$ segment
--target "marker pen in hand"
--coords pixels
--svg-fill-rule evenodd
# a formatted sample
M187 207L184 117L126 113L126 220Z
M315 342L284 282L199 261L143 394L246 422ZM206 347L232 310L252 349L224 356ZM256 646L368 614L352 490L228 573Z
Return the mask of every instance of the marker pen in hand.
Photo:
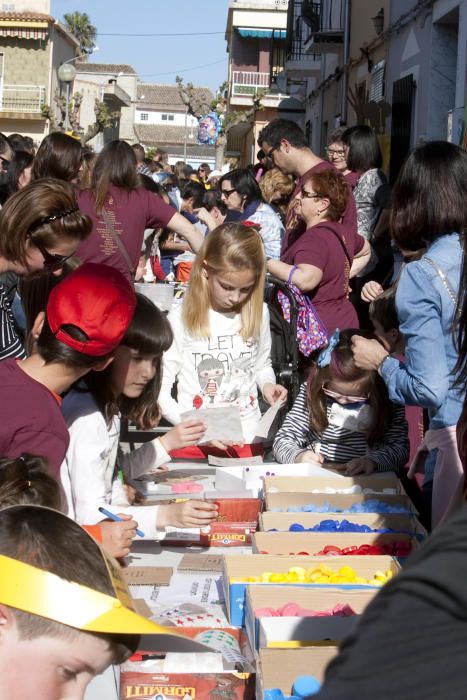
M105 516L109 519L116 522L124 522L123 518L122 518L115 514L102 507L99 507L98 510ZM138 529L136 529L136 535L140 537L144 537L145 533Z

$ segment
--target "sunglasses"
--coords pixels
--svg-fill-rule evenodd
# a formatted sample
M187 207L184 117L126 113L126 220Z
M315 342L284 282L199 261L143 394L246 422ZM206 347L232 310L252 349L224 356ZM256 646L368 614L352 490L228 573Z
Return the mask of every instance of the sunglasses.
M272 158L272 154L281 146L275 146L277 147L272 147L268 152L264 154L266 158Z
M227 198L234 192L236 191L235 188L227 190L228 189L221 189L220 191L221 197L222 195L225 196Z
M339 402L346 403L358 403L363 402L368 400L368 395L363 396L347 395L342 394L338 392L333 391L322 386L322 390L325 395Z
M49 272L53 272L58 270L63 267L65 262L72 257L72 254L68 255L51 254L44 246L37 241L32 241L34 246L38 249L43 257L44 262L43 266L45 270Z
M312 192L308 192L303 186L300 190L300 192L301 196L306 199L313 198L322 198L322 196L318 194Z

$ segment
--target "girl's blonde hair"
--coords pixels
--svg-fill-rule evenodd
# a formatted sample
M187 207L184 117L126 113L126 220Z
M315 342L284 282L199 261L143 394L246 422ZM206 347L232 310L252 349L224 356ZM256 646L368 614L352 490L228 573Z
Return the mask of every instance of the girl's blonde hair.
M198 338L211 338L211 329L209 323L209 312L210 304L208 282L205 273L205 265L215 273L247 269L253 271L256 277L251 293L241 308L242 323L240 333L244 341L259 337L262 319L265 275L265 256L262 240L256 228L237 223L223 223L207 235L197 255L192 267L189 286L183 303L182 316L184 324L191 336Z

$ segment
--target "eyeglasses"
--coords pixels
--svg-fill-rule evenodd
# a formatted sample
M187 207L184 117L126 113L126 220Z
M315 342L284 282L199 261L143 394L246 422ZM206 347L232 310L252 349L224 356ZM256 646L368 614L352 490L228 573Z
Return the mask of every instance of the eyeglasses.
M368 395L363 396L345 395L338 392L333 391L325 387L322 387L322 390L325 395L339 402L346 403L358 403L363 402L368 400Z
M300 190L300 192L301 196L306 199L313 198L322 198L322 196L316 193L310 192L308 192L303 186Z
M230 197L231 194L237 190L235 188L227 190L228 189L220 189L220 193L222 197L223 196L227 198Z
M7 171L11 162L11 161L1 156L0 157L1 165L1 169L5 171Z
M330 149L328 148L326 149L328 156L336 158L344 158L345 156L345 151L342 149L336 150L338 149Z
M63 266L66 261L72 257L72 254L68 255L51 254L42 244L37 241L32 241L34 246L38 249L43 257L44 261L44 270L49 272L53 272L58 270Z

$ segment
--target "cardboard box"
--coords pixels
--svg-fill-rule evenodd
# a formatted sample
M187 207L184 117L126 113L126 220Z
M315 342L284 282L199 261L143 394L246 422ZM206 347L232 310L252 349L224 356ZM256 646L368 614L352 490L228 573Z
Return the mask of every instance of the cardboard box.
M318 646L298 649L261 649L259 653L257 691L257 700L263 700L265 689L279 688L286 696L291 694L293 682L299 676L305 674L315 676L321 683L324 678L326 668L331 660L338 654L338 646Z
M233 700L253 700L255 691L254 658L246 635L239 628L184 628L176 630L184 636L195 639L206 633L225 632L235 639L243 659L243 672L236 672L236 658L228 659L214 649L207 655L201 655L196 658L197 672L179 671L180 659L178 654L171 660L170 655L147 654L143 651L138 652L138 658L133 657L121 666L120 689L120 700L142 697L155 700L176 697L185 700L203 700L217 693L228 692ZM220 670L209 672L202 669L202 664L209 665L216 664ZM188 653L183 656L188 666L193 667L192 656Z
M268 511L263 513L260 517L260 525L259 529L266 532L271 530L275 530L285 532L289 531L289 527L295 523L302 525L306 529L314 526L325 520L335 520L339 521L346 520L351 523L362 525L366 525L373 529L390 528L400 532L414 534L419 530L420 526L416 517L393 514L376 514L368 513L364 514L320 513L277 513Z
M182 700L204 700L211 697L227 697L233 700L255 700L255 675L232 672L204 674L200 673L155 673L130 671L122 669L120 679L120 700L130 700L134 698L144 698L148 700L160 700L164 698L178 698Z
M261 497L263 492L263 483L266 478L272 476L282 476L285 480L291 475L298 477L322 478L319 476L324 470L329 479L344 479L340 475L329 472L314 464L299 463L295 464L279 464L275 462L258 464L255 463L247 466L226 466L216 469L215 482L215 489L220 491L237 490L250 490L257 496Z
M273 584L231 581L239 578L258 576L267 571L281 573L286 573L290 568L298 565L307 568L316 568L321 564L326 564L337 571L341 566L351 566L361 577L372 578L377 569L381 571L391 570L395 576L400 570L400 566L394 558L386 556L358 557L351 556L339 557L320 557L304 556L299 559L295 556L279 556L254 554L247 556L227 554L224 556L223 579L223 588L227 614L231 624L235 626L242 626L244 622L244 614L246 590L248 586L269 586ZM333 584L301 584L285 583L279 585L288 587L296 585L319 588L341 588L345 590L366 590L374 588L368 584L345 584L337 586Z
M267 586L249 586L246 595L245 626L250 644L255 650L272 645L278 646L282 643L297 641L304 643L313 643L325 640L340 641L353 630L361 615L376 593L376 590L357 591L334 588L326 590L297 585L291 590L285 587L271 585ZM338 604L349 604L357 615L349 617L299 617L295 616L267 617L257 617L255 611L264 608L280 608L291 601L303 608L318 611L331 609Z
M350 509L354 504L363 504L369 501L377 500L389 506L403 508L407 510L407 514L416 514L415 507L407 495L367 494L331 494L299 492L269 492L265 492L265 510L269 511L281 509L283 512L287 512L290 506L303 506L311 504L316 507L320 507L330 504L333 508L333 512L337 512Z
M382 545L394 542L407 542L413 552L419 545L417 538L409 534L387 533L316 533L310 532L306 533L286 532L256 532L252 537L252 543L253 553L277 555L296 555L303 552L314 557L327 546L334 545L342 549L348 547L359 547L363 545Z
M164 545L180 546L195 545L206 547L213 546L251 546L251 535L256 531L259 512L263 501L256 498L214 499L218 507L218 519L210 525L202 529L196 528L183 529L170 527L166 528L166 535L164 539Z
M405 492L399 479L395 473L391 472L378 473L367 476L360 475L352 477L343 476L323 469L324 474L308 476L304 475L295 476L293 471L286 475L277 473L273 476L268 474L264 480L264 487L265 493L276 491L289 492L310 492L325 493L327 489L349 489L355 486L359 486L363 489L368 489L373 492L371 497L390 489L394 495L400 494L404 496Z

